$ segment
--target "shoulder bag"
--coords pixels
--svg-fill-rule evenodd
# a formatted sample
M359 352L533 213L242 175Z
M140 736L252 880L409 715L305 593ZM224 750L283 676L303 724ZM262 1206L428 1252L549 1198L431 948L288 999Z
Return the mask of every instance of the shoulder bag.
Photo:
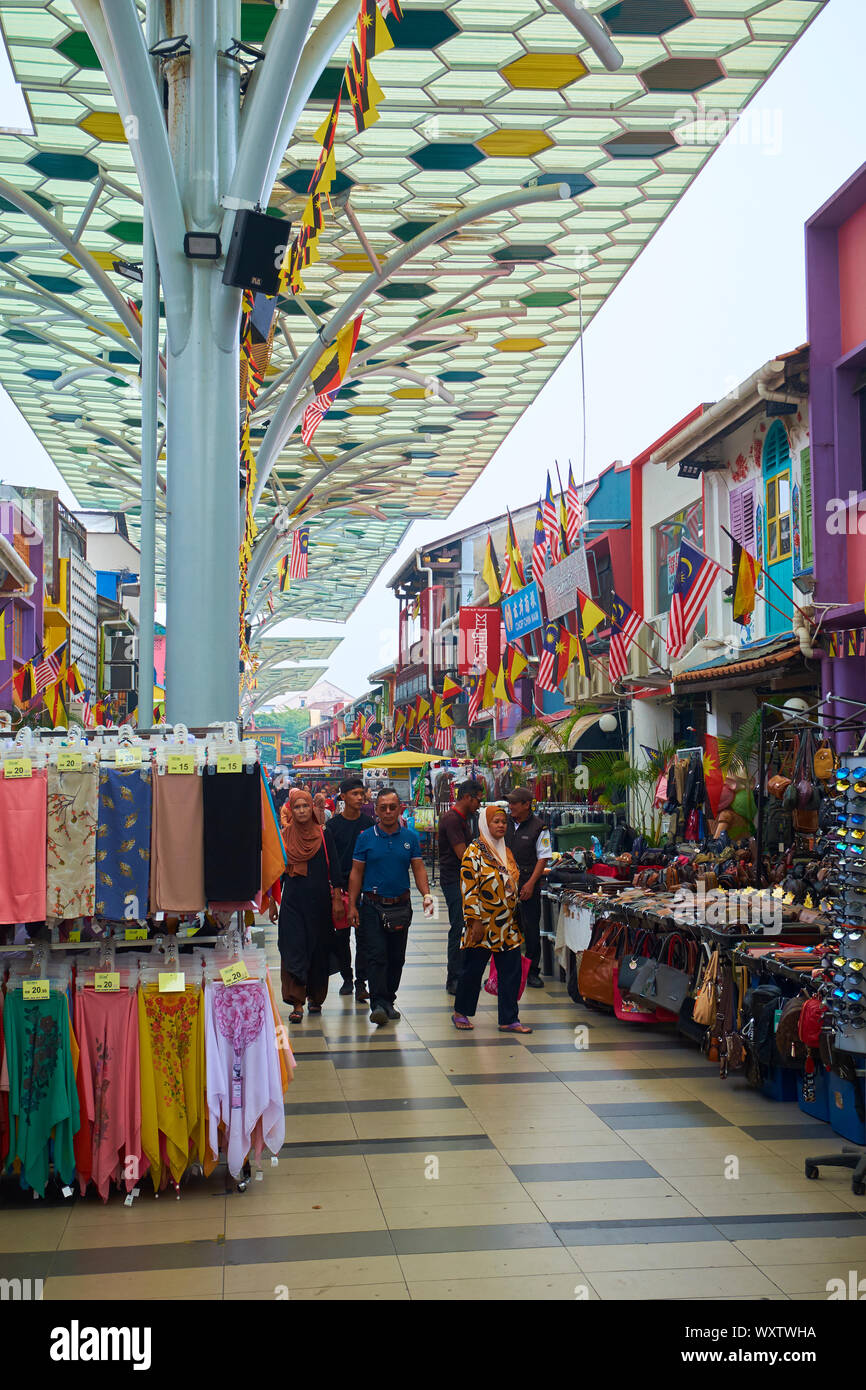
M597 924L593 942L583 953L578 979L578 989L583 998L612 1007L614 1003L613 980L618 968L618 959L626 940L626 927L621 923L610 919Z

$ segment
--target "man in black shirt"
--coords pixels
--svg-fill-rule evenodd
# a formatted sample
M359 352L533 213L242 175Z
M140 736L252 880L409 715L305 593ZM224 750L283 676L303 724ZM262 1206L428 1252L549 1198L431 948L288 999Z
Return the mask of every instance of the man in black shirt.
M439 820L438 835L440 866L440 882L448 910L449 922L446 992L455 996L460 968L460 944L464 928L460 879L460 866L463 855L473 836L469 824L469 818L477 814L484 791L479 783L467 780L456 787L456 801L451 809L443 813Z
M330 819L329 828L338 849L341 867L347 884L352 867L355 844L362 831L372 828L374 821L361 810L368 795L362 779L356 776L344 779L339 786L344 810ZM354 988L357 1002L365 1002L370 998L366 988L367 966L360 929L355 928L355 977L353 986L351 954L351 927L336 932L337 955L343 980L340 995L350 995Z
M519 897L518 916L524 939L524 954L530 959L530 969L526 984L534 988L544 987L539 971L541 952L540 929L541 907L540 881L547 861L551 856L550 836L542 821L532 810L532 795L527 787L515 787L508 797L510 814L506 842L519 868Z

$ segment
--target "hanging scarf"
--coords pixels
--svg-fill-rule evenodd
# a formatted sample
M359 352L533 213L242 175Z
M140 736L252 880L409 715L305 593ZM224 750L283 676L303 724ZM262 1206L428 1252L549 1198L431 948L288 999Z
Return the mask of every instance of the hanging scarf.
M144 919L148 913L151 825L151 769L129 769L104 766L99 771L99 801L96 863L96 913L112 921Z
M312 808L313 802L309 792L300 788L292 788L287 801L282 808L281 817L282 830L287 862L287 872L289 876L306 876L308 863L322 847L323 839L322 828L314 817L302 825L293 818L293 809L300 803L308 803Z
M326 820L326 800L323 793L318 793L313 797L314 816L319 825L324 825Z

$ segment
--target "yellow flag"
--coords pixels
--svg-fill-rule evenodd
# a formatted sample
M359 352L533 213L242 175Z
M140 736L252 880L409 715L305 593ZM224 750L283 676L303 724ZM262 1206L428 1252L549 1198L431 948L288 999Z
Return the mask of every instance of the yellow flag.
M482 568L482 577L488 588L488 601L491 607L500 602L502 595L499 574L491 537L488 532L484 562Z
M500 663L498 674L494 686L494 694L497 700L507 702L509 698L505 682L505 662L503 658Z
M484 675L484 681L481 708L486 709L493 707L495 700L495 686L494 677L492 671L488 669Z

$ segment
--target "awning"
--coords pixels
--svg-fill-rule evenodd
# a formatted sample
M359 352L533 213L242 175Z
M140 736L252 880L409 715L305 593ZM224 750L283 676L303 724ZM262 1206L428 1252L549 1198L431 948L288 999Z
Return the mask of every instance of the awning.
M575 723L568 740L568 746L569 750L574 750L583 737L593 728L597 726L602 714L589 714L579 718Z
M723 657L690 670L674 675L673 680L676 688L683 684L711 684L741 680L745 677L758 676L767 671L777 670L795 659L804 660L799 643L787 641L784 645L744 660L729 662Z
M532 749L541 738L545 737L538 728L533 727L520 730L504 743L509 755L513 758L524 756Z

